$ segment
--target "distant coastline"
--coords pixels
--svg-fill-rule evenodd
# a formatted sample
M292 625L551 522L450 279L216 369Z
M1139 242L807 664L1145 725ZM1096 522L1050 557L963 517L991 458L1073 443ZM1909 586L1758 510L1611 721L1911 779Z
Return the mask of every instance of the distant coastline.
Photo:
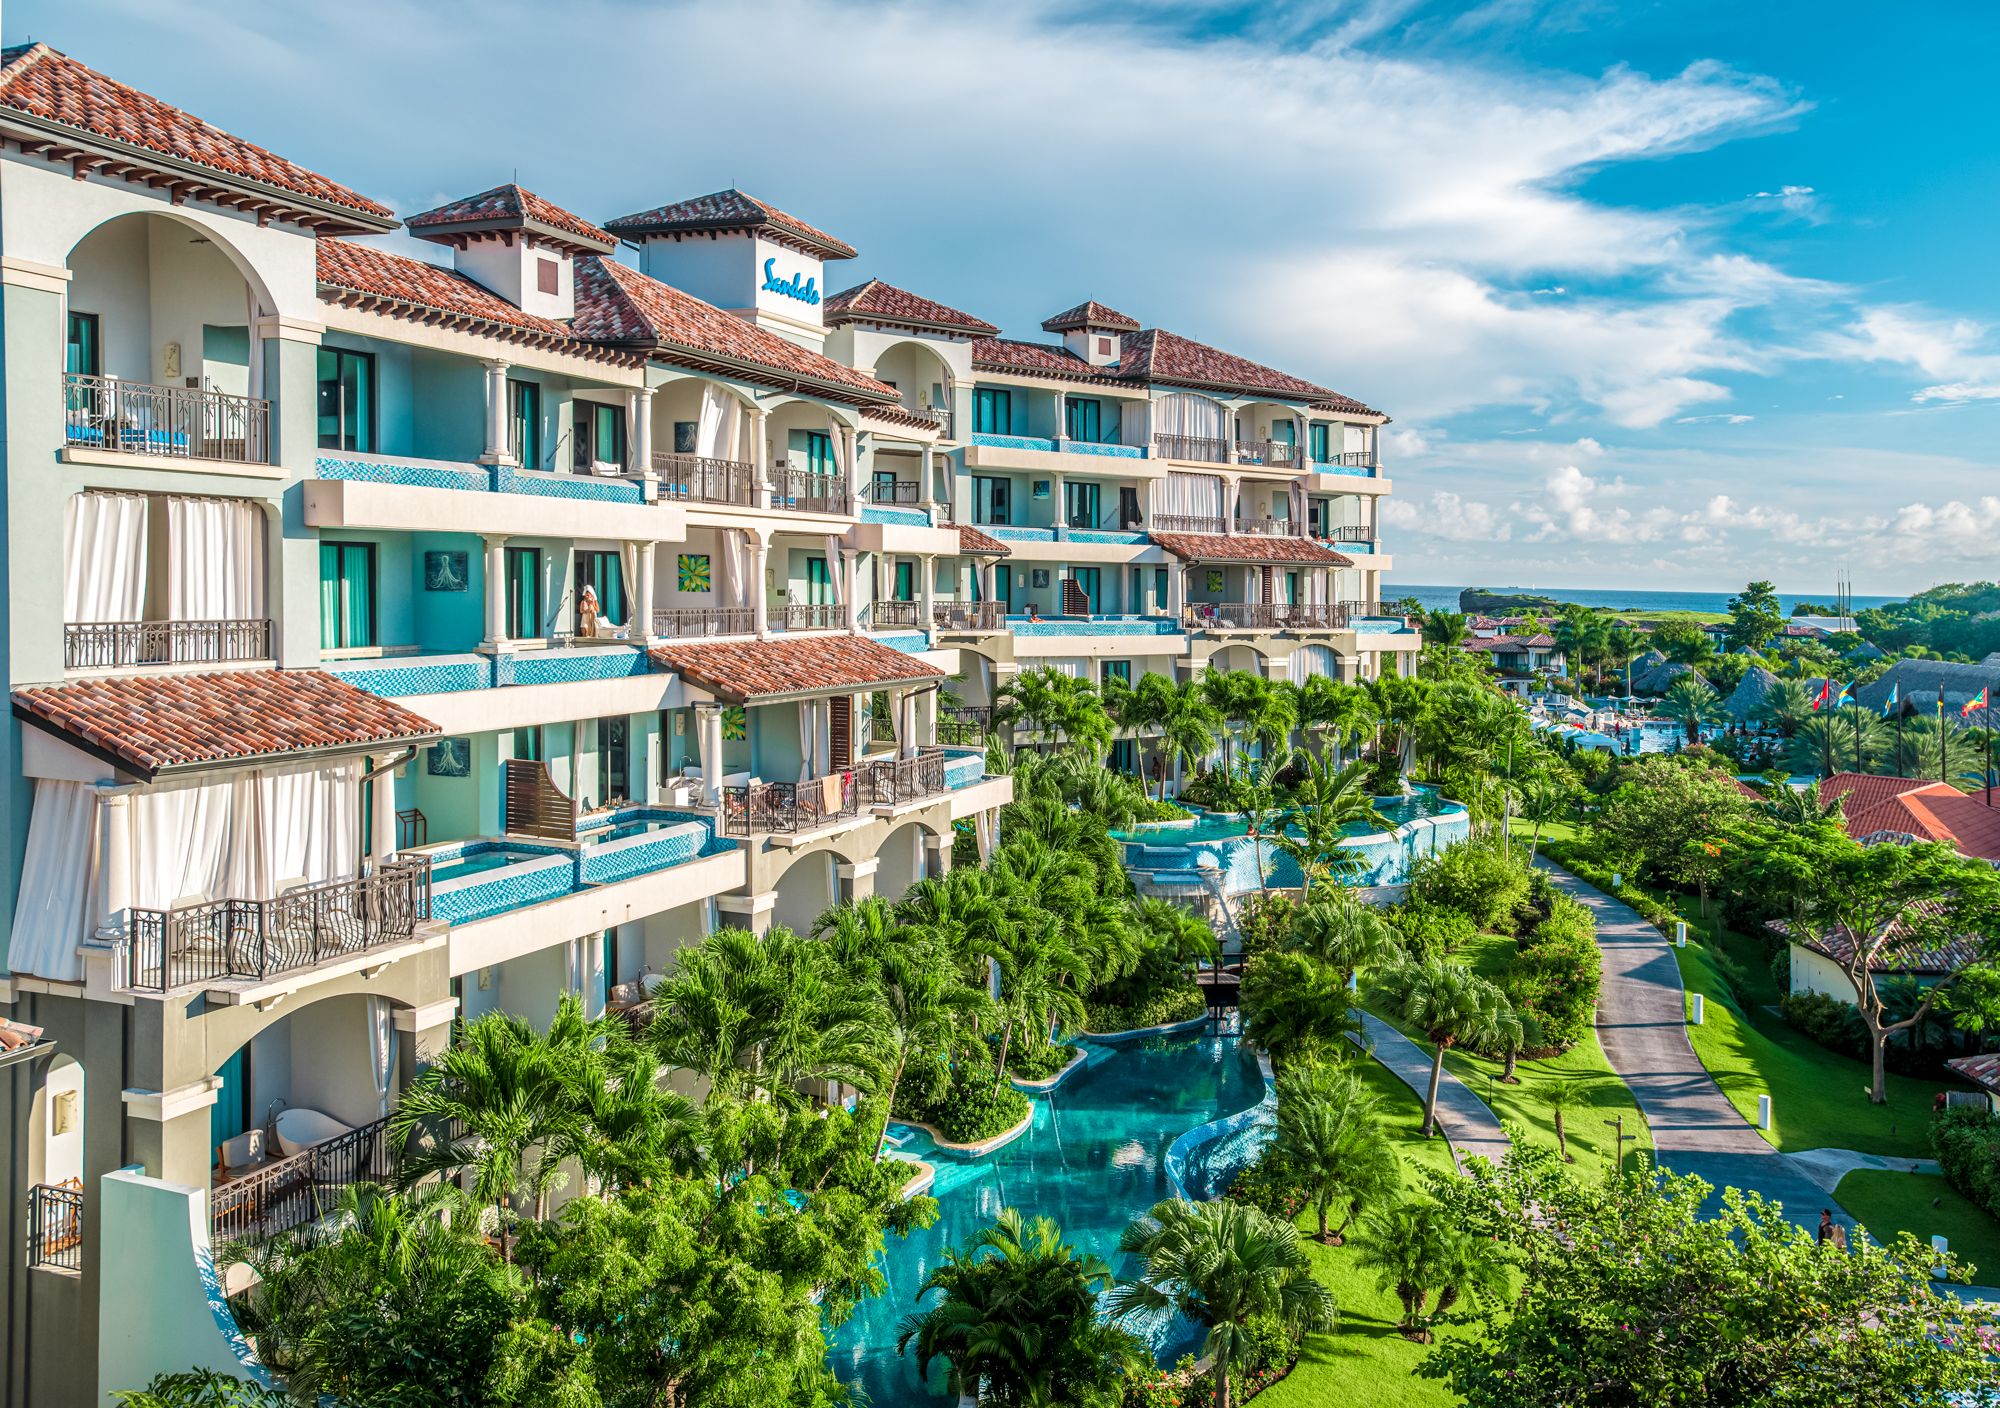
M1498 583L1478 583L1492 590L1530 592L1563 602L1615 610L1648 611L1727 612L1731 591L1699 592L1634 589L1575 589L1515 586ZM1392 580L1383 584L1383 597L1390 600L1413 596L1427 610L1457 611L1461 586L1403 583ZM1783 612L1789 614L1798 601L1814 601L1830 605L1834 594L1831 589L1823 593L1778 594ZM1853 603L1857 609L1905 600L1907 596L1854 596Z

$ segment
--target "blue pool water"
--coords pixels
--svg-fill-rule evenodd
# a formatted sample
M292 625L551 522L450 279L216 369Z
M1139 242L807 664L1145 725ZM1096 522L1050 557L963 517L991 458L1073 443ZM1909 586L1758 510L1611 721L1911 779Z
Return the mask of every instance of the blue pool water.
M591 843L614 841L689 825L690 818L683 816L674 817L641 819L616 825L602 830L589 833L581 839Z
M549 853L503 847L494 847L469 850L461 855L433 863L431 876L433 883L464 878L529 860L538 859Z
M948 1246L960 1244L1010 1206L1056 1219L1068 1240L1127 1275L1137 1268L1117 1252L1118 1237L1130 1219L1172 1193L1162 1163L1173 1140L1199 1125L1257 1104L1264 1086L1253 1059L1242 1053L1235 1038L1199 1034L1089 1047L1089 1064L1049 1095L1034 1097L1034 1121L1029 1133L984 1159L961 1161L934 1154L929 1138L916 1131L901 1148L935 1165L941 1218L932 1228L889 1240L883 1263L888 1289L863 1305L835 1334L829 1361L839 1377L864 1389L877 1408L950 1402L941 1389L943 1366L934 1364L930 1385L918 1381L912 1357L895 1355L897 1324L916 1307L917 1292ZM1164 1363L1193 1346L1192 1328L1161 1325L1152 1330Z

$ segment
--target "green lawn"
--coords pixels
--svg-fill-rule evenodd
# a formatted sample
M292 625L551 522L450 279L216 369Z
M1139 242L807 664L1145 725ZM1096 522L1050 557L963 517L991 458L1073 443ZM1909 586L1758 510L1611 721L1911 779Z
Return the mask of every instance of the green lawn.
M1926 1242L1934 1234L1946 1235L1952 1252L1975 1268L1972 1278L1978 1284L2000 1276L2000 1223L1949 1187L1940 1175L1858 1169L1842 1179L1835 1192L1840 1204L1880 1241L1907 1230Z

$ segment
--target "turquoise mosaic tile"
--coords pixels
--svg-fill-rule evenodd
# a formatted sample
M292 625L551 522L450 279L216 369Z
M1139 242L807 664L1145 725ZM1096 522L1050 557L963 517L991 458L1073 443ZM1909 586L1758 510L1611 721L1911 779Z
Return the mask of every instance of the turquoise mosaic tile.
M575 649L555 649L505 654L498 658L504 663L500 683L517 685L567 683L624 678L646 674L650 668L646 654L635 647L600 646Z
M924 511L913 509L898 509L871 505L861 508L860 521L865 523L921 527L932 527L930 515Z
M518 493L565 499L639 504L644 501L643 489L637 482L584 476L519 470L510 465L496 465L493 471L493 486L496 491Z
M1084 442L1072 440L1067 442L1063 447L1066 453L1125 458L1140 458L1144 454L1140 447L1121 444Z
M927 635L922 632L891 635L874 635L870 637L874 642L905 653L919 653L929 649L929 640Z
M1088 619L1047 619L1031 621L1024 617L1009 616L1007 625L1011 633L1019 637L1162 636L1182 634L1180 623L1170 618L1128 616L1122 617L1095 617Z
M1056 540L1053 528L1037 528L996 525L986 527L982 530L995 538L1005 541L1040 542L1052 542Z
M380 697L394 698L485 689L492 686L492 659L475 653L441 656L425 656L406 664L372 661L365 663L329 663L324 668L349 684Z
M973 443L977 446L1053 452L1055 448L1054 440L1042 437L1018 436L984 433L976 433L973 437Z
M1144 532L1073 530L1067 532L1065 540L1078 543L1144 546L1150 542L1150 536Z
M352 459L323 455L316 458L316 476L323 479L394 484L410 486L479 492L491 491L492 486L490 472L482 467L470 466L459 468L425 464L405 464Z

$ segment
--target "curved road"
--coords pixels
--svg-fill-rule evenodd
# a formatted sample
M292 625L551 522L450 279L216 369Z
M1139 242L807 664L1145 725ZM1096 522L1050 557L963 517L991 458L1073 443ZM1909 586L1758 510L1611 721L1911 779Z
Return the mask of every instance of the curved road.
M1482 1155L1497 1165L1503 1160L1508 1146L1508 1137L1490 1107L1447 1068L1441 1075L1436 1118L1460 1169L1468 1155ZM1427 1093L1432 1061L1425 1051L1389 1023L1364 1010L1356 1009L1365 1030L1359 1041L1374 1058L1416 1093L1420 1102Z

